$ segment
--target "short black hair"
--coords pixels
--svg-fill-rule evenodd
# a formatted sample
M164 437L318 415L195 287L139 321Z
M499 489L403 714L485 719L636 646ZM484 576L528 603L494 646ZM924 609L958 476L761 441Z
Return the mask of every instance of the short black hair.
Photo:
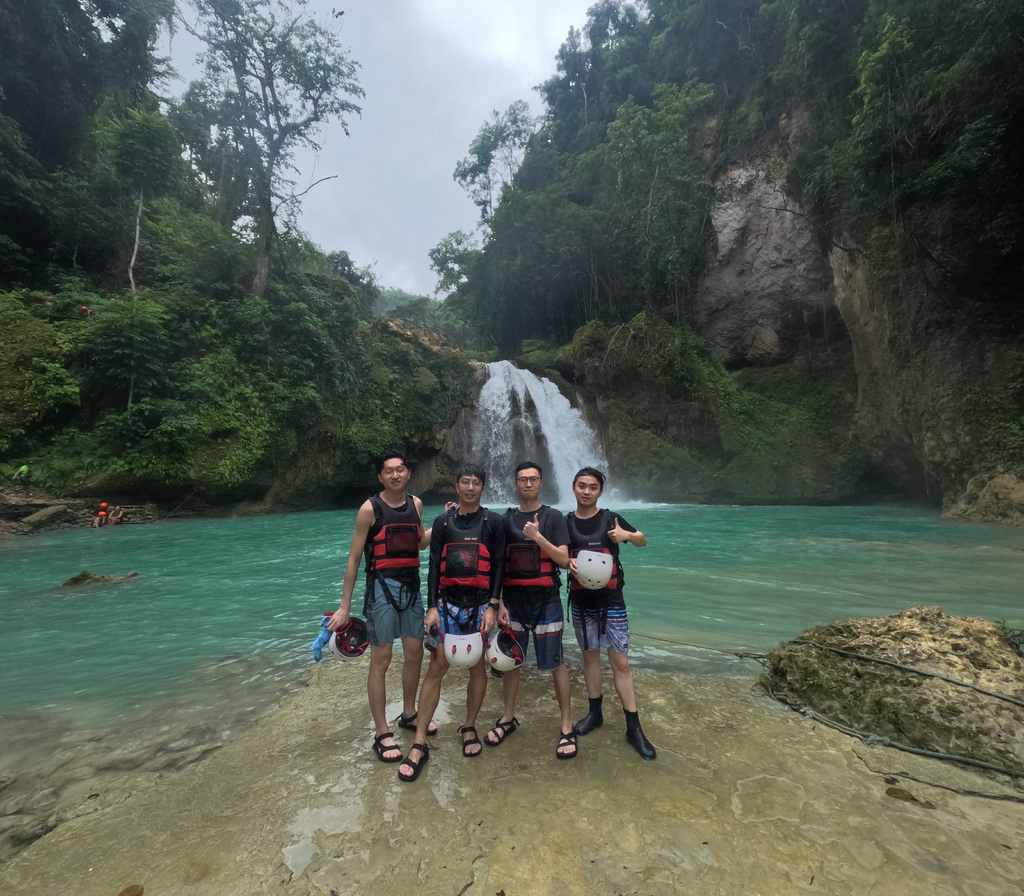
M536 469L541 479L543 479L543 471L540 465L532 461L527 461L519 464L515 469L514 474L514 478L517 478L520 472L526 469Z
M462 463L459 467L455 475L455 480L456 484L463 476L479 478L482 484L486 485L486 473L479 465L472 463Z
M573 487L581 476L588 476L597 479L603 492L605 485L605 475L600 471L592 467L583 467L575 475L573 479Z
M407 467L411 469L412 465L408 456L403 450L393 450L381 453L377 458L375 463L376 467L377 475L382 474L385 462L390 459L399 459Z

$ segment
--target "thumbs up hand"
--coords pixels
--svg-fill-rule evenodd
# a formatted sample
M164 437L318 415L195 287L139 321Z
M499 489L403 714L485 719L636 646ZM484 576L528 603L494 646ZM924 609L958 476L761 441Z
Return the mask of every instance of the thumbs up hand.
M617 544L628 540L630 533L620 527L619 521L617 517L614 517L614 525L607 533L611 541Z
M539 512L534 514L535 515L532 521L527 522L524 527L524 534L527 539L535 542L540 534L539 527Z

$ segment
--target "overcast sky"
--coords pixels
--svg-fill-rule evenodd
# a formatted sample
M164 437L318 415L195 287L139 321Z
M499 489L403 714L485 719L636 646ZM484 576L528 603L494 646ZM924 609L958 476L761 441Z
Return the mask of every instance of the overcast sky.
M411 293L431 295L437 282L426 253L454 230L474 231L480 212L451 176L457 162L468 155L469 145L494 109L504 112L517 99L527 99L536 115L543 109L535 87L555 73L555 56L570 27L581 27L594 0L311 0L310 7L325 16L332 8L343 9L340 38L360 67L359 80L365 92L362 115L350 117L348 138L336 125L323 133L321 154L300 156L299 192L319 178L338 175L305 195L299 224L324 251L347 250L358 267L372 266L381 287L399 288ZM180 32L172 45L173 62L183 74L192 68L196 47ZM172 92L180 95L186 85L182 82Z

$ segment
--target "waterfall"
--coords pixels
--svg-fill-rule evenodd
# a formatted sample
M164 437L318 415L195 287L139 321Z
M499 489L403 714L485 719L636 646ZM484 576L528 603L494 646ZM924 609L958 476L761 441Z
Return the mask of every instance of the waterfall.
M567 399L553 382L517 368L508 360L487 364L488 377L482 388L474 411L463 432L461 448L463 460L477 463L488 472L483 504L494 508L519 503L513 483L513 471L520 462L534 461L542 466L544 479L541 501L553 505L572 506L572 477L582 466L593 466L607 473L607 461L598 435L586 420L582 412Z

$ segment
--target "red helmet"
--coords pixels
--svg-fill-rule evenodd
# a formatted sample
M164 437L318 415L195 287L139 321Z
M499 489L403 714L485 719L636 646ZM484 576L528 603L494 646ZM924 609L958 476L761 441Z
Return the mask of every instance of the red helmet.
M336 656L350 658L362 656L369 644L367 626L359 617L350 617L349 621L345 627L335 633L328 643L329 651Z

